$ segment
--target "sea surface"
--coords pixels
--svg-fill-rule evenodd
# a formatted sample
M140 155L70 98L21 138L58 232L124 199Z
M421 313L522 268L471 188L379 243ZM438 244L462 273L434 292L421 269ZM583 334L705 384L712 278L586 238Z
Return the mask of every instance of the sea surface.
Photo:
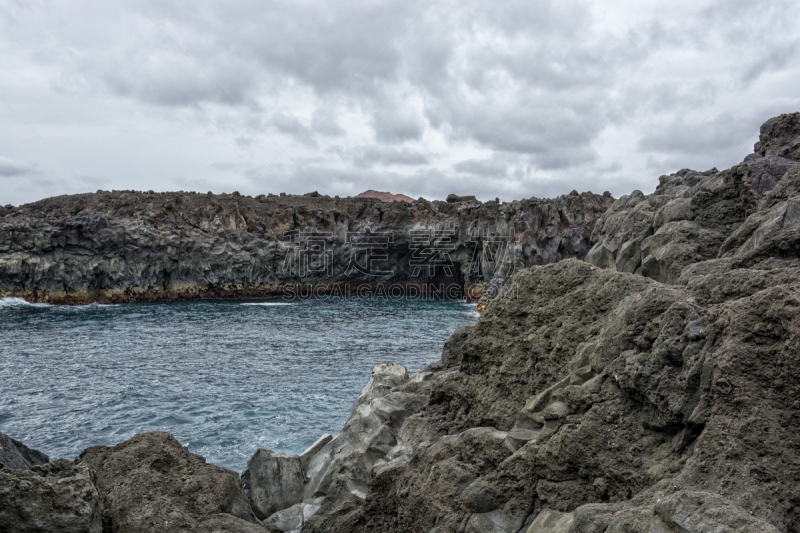
M290 301L204 301L73 306L30 304L15 298L1 298L0 303L0 431L54 458L73 458L89 445L113 445L147 430L167 430L192 452L203 455L208 461L240 472L258 447L290 454L299 453L324 433L338 434L345 421L351 405L367 382L373 365L391 361L405 365L411 373L439 358L444 341L456 327L476 322L475 307L456 301L393 300L377 298L328 298Z

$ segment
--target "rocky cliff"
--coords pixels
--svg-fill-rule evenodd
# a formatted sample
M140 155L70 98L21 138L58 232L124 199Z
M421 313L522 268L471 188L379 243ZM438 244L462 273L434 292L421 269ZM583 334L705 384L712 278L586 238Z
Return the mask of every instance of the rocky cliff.
M53 303L80 303L90 301L130 301L169 298L281 295L288 291L349 292L362 285L395 284L403 291L406 286L436 286L436 290L460 294L465 289L486 287L494 279L497 289L515 269L572 257L583 258L589 249L589 240L595 221L614 200L608 195L574 193L551 200L530 199L501 204L451 196L448 201L383 202L372 198L332 198L314 193L302 196L264 195L253 198L234 194L147 193L121 191L57 197L18 207L0 208L0 294Z
M754 154L733 169L701 173L686 171L664 177L654 195L633 194L617 201L597 225L587 262L570 259L515 272L475 325L456 329L443 347L442 358L411 377L401 365L389 363L375 367L339 436L325 436L302 455L289 457L266 450L257 451L241 476L242 485L231 485L228 472L205 464L164 434L145 434L112 448L90 448L73 462L22 470L1 470L0 509L23 509L28 496L34 515L70 502L37 499L25 492L59 475L83 491L84 530L102 524L102 531L225 531L493 533L791 533L800 531L800 298L800 163L795 113L768 121ZM13 531L42 531L21 526Z
M459 328L444 345L442 359L410 377L397 365L377 366L342 431L314 457L305 472L306 490L295 497L300 507L317 498L319 510L302 520L302 531L520 533L567 532L800 532L800 386L794 376L800 361L800 213L799 113L773 118L763 126L756 152L726 171L684 172L662 177L656 192L648 197L636 192L616 202L597 223L587 263L571 260L518 271L489 305L476 326Z
M735 264L752 265L770 258L797 257L797 226L800 209L797 178L800 172L800 113L772 118L764 124L754 153L747 156L741 164L720 172L714 169L702 173L686 169L668 176L662 176L655 192L647 197L640 191L621 197L598 221L592 237L593 247L585 260L594 265L622 272L631 272L671 284L688 282L680 276L693 276L701 270ZM715 259L719 261L707 264L703 262ZM697 268L686 268L699 263Z

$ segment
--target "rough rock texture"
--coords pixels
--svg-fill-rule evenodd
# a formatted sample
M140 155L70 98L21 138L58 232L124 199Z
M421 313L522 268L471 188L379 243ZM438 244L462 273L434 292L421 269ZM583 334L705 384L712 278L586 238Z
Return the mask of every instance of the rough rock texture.
M363 393L354 406L344 432L311 461L340 466L314 485L315 496L325 497L318 512L305 521L302 532L607 532L800 532L800 384L795 375L800 362L800 236L796 203L800 204L800 164L768 151L730 170L701 173L686 171L664 178L654 196L635 193L616 202L598 225L590 263L569 260L516 272L473 327L459 328L444 345L442 359L407 380L400 369L366 401ZM786 136L795 116L783 116L762 130L761 146L793 146L791 140L771 141L773 132ZM417 402L398 401L409 393L419 396Z
M455 285L457 291L495 279L497 287L518 268L573 257L584 257L595 221L613 201L612 197L576 192L551 200L530 199L510 203L482 202L469 198L445 202L418 201L385 203L373 198L332 198L313 193L302 196L248 196L183 193L146 193L123 191L55 197L15 208L0 208L0 293L32 300L68 303L252 295L310 295L308 287L320 292L354 292L359 285L390 282L405 285Z
M0 463L11 469L27 469L33 466L42 465L49 462L48 456L41 452L29 448L22 443L0 432Z
M385 447L394 444L383 459L363 458L361 465L374 465L365 498L329 493L320 511L309 519L302 531L497 531L544 530L534 521L542 510L558 511L563 531L796 531L800 524L800 425L800 384L792 377L800 359L800 269L792 281L713 303L691 289L666 285L637 275L613 272L571 260L534 268L516 274L460 343L461 361L456 371L441 364L383 392L383 399L407 389L410 383L427 383L416 391L428 400L387 436ZM762 272L754 268L748 275L760 279ZM347 424L353 424L359 415L355 410Z
M731 170L702 172L684 171L664 178L653 196L635 193L614 203L598 225L588 263L572 259L515 271L475 325L457 329L445 344L441 359L409 378L406 368L392 363L376 366L339 436L294 458L259 450L242 478L255 506L280 500L259 513L275 510L259 525L232 473L207 465L165 434L144 434L114 448L90 448L76 462L91 465L99 498L90 517L101 507L104 531L252 530L367 533L792 533L800 531L800 236L800 166L791 157L798 114L780 116L764 125L756 153ZM464 206L464 199L456 199L445 205Z
M800 172L800 112L771 119L762 126L760 140L756 145L756 153L747 156L743 163L721 172L714 169L703 173L685 169L669 176L662 176L655 192L647 197L638 190L621 198L598 220L592 238L593 246L585 259L594 265L622 272L632 272L671 284L677 283L684 269L699 262L724 257L737 257L747 265L768 258L796 257L800 224L800 197L797 177Z
M761 126L760 139L755 146L755 152L763 156L774 155L783 157L797 161L800 161L800 113L794 113L792 114L786 114L770 119Z
M86 464L74 464L62 458L51 463L34 467L29 470L14 470L0 467L0 533L38 533L42 532L77 533L99 533L103 531L101 521L101 501L94 484L91 469Z
M206 463L202 457L191 453L169 434L160 432L143 433L113 447L100 446L89 448L80 454L75 463L89 466L95 473L95 485L102 499L102 532L219 532L242 533L263 532L264 528L254 515L239 482L239 476L234 472Z
M327 433L298 456L288 456L268 450L258 449L248 463L241 475L242 486L255 513L262 520L279 511L301 503L305 492L306 472L310 461L333 437Z

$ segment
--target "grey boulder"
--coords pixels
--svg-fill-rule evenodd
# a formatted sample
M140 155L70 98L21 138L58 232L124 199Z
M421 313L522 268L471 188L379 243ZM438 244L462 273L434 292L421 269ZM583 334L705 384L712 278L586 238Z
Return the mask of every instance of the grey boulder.
M243 492L236 473L218 466L207 464L202 456L191 453L170 434L161 432L148 432L134 437L113 447L97 446L83 451L75 462L89 466L95 474L95 484L102 498L103 531L118 533L143 531L171 533L180 531L246 533L263 532L264 528L255 517Z
M49 462L48 456L41 452L29 448L22 443L0 432L0 462L8 468L15 469L27 469L39 465L45 464Z
M92 472L87 464L75 464L64 459L60 459L53 462L28 469L13 470L8 468L0 468L0 531L9 533L48 532L71 533L98 533L102 532L101 513L101 502L96 488L92 481Z
M242 486L254 511L259 518L263 519L277 512L288 508L303 501L306 482L306 470L311 459L332 439L332 435L326 434L319 439L310 447L298 456L289 456L269 450L258 449L249 461L241 476Z

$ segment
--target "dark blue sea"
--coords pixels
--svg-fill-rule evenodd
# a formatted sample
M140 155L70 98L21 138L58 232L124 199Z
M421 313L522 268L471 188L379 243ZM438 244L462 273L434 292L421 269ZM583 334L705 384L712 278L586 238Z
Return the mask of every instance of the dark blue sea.
M100 444L113 445L147 430L165 430L211 463L240 471L258 447L291 454L300 452L324 433L339 433L351 405L368 380L373 365L394 361L407 366L411 373L440 357L443 342L456 327L476 322L474 307L455 301L395 300L376 298L328 298L290 301L202 301L111 305L55 306L26 303L20 299L0 298L0 430L51 457L72 459L87 447Z

